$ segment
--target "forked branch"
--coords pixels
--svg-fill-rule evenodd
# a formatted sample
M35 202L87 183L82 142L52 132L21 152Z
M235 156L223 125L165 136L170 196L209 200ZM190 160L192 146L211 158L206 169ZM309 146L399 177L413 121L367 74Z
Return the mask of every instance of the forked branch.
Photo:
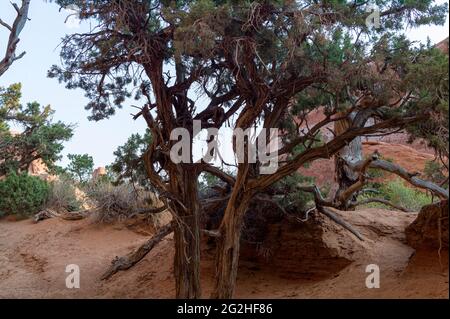
M19 36L24 27L26 22L28 19L28 13L31 0L22 0L22 4L20 8L14 3L12 3L17 13L17 15L12 25L9 24L0 19L0 25L4 27L9 31L10 35L6 46L6 50L4 58L0 62L0 77L9 69L13 62L21 58L25 55L25 51L18 55L16 55L17 44L18 44L20 40Z

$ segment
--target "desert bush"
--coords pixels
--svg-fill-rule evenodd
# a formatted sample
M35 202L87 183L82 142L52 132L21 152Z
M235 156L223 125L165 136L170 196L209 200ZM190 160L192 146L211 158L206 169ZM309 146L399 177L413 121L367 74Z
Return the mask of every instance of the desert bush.
M402 180L397 178L384 184L380 184L379 188L377 189L379 193L373 196L383 198L391 202L396 205L406 208L412 211L418 211L424 206L432 203L432 197L426 193L418 190L411 187L407 186L406 182ZM384 204L373 203L366 206L367 207L381 207L385 208ZM360 199L369 197L365 196L360 196Z
M155 195L147 191L134 188L132 184L126 183L117 185L107 182L91 182L86 188L87 195L96 203L97 211L97 220L101 222L108 222L121 221L135 216L141 211L147 208L159 207L162 204L158 204ZM153 215L149 215L149 219L156 223L159 216L158 213Z
M45 206L59 211L78 211L82 204L77 197L76 191L76 187L71 179L61 176L60 179L55 181L50 184L50 189L48 197Z
M13 173L8 174L4 180L0 181L0 215L16 215L20 217L30 216L31 215L38 212L43 206L49 194L49 186L47 182L37 177L28 175L27 173L19 174Z

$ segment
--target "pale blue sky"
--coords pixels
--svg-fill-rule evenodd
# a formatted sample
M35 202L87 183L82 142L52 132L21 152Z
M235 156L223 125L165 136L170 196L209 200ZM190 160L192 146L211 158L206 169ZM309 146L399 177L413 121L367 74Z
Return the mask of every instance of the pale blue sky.
M46 3L42 0L32 0L29 15L30 19L22 33L18 51L27 51L25 56L14 64L0 79L0 86L6 86L17 81L22 83L23 103L35 101L45 105L50 104L56 112L54 119L77 124L74 136L71 141L65 143L63 165L67 164L66 153L87 153L93 156L96 166L105 166L113 160L113 152L119 145L123 144L132 133L145 131L145 124L143 120L133 121L129 113L136 111L129 106L117 111L116 115L107 120L96 122L87 121L88 111L84 110L87 101L81 90L68 90L56 80L47 78L46 74L51 65L59 63L59 51L58 46L62 37L68 33L79 32L87 28L87 24L76 29L70 24L63 23L68 12L59 12L58 5ZM448 16L446 25L441 27L426 27L408 31L408 35L412 40L425 41L429 36L432 43L436 43L448 37ZM15 16L15 12L11 5L9 0L0 0L0 16L4 21L11 22ZM7 39L7 33L4 28L0 28L0 54L4 55L4 49ZM442 3L447 1L437 1Z

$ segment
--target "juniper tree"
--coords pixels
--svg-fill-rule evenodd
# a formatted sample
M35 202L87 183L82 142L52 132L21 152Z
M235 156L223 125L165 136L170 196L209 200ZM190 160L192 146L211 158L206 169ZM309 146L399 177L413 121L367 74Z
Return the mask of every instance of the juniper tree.
M42 106L36 102L28 103L24 105L20 103L21 93L21 84L14 84L6 88L0 88L0 177L11 171L16 172L27 172L31 164L35 161L41 159L50 172L57 168L55 164L61 157L60 153L64 149L63 143L71 138L73 134L73 126L64 123L60 121L55 122L51 119L54 113L50 106ZM15 133L11 131L12 125L22 131Z
M233 296L239 255L239 240L244 215L252 199L270 186L297 171L302 165L320 158L330 158L354 139L367 134L388 133L425 119L436 101L417 94L417 85L405 81L412 71L404 64L419 53L400 35L406 24L414 26L444 22L446 7L434 5L432 1L378 1L381 23L378 29L367 27L365 3L357 1L228 1L224 0L178 1L134 1L128 0L96 1L58 0L59 5L79 5L81 19L91 20L96 25L90 32L68 36L63 40L61 54L63 66L53 66L48 75L57 78L69 88L83 88L90 101L87 107L94 121L113 116L115 107L122 107L134 91L144 105L134 118L144 118L151 132L152 141L144 156L146 173L174 218L176 296L187 298L200 297L199 264L199 217L201 210L198 198L197 180L200 173L209 172L227 183L231 191L220 227L215 233L218 238L214 297L229 298ZM236 177L205 162L192 163L193 128L195 120L199 120L204 128L220 128L226 123L243 130L253 127L275 128L296 120L303 124L309 112L323 106L325 118L314 126L306 126L283 135L283 145L279 151L281 165L273 175L260 174L262 163L239 162ZM185 127L190 133L190 161L179 163L171 162L169 154L176 141L171 140L171 132L178 127ZM330 140L318 144L318 133L327 125L351 116L350 125ZM314 192L318 208L336 203L326 203L312 186L302 190ZM204 96L205 104L193 98L193 94ZM236 140L232 145L236 153ZM294 152L300 145L302 151Z
M152 141L144 157L146 171L151 183L172 214L175 222L175 263L176 297L192 298L200 296L199 264L200 254L198 176L204 170L220 171L205 163L173 163L168 155L174 142L170 138L171 131L178 127L185 127L190 133L192 146L193 120L197 118L206 126L220 127L239 107L241 103L236 103L227 114L220 113L222 106L236 98L237 94L226 80L226 75L218 70L215 60L195 54L189 56L179 54L176 48L184 42L177 38L178 14L191 11L199 14L203 7L201 2L181 1L134 1L128 0L106 1L57 1L61 6L78 5L81 19L89 19L96 24L96 31L68 36L63 40L61 55L63 62L62 67L53 67L48 74L66 83L68 88L83 88L91 102L85 107L92 112L91 120L100 120L113 115L115 107L121 107L133 90L137 93L135 97L144 101L142 109L134 118L144 117L151 132ZM198 112L199 108L187 93L211 80L215 82L215 89L209 93L209 112Z
M412 44L404 39L398 39L392 46L391 53L387 57L399 65L398 69L391 69L393 76L401 80L400 92L403 94L402 99L408 98L413 102L411 107L422 110L429 106L427 113L430 118L412 123L404 128L403 132L408 133L410 143L418 139L425 140L429 146L435 150L437 157L444 165L448 165L448 111L448 56L429 44L423 45L414 49L409 49ZM362 141L359 136L337 153L336 160L336 178L339 188L335 199L344 194L346 198L338 207L342 209L354 208L358 205L357 196L363 185L359 181L362 176L360 170L356 169L358 162L363 162L362 147ZM343 132L351 122L351 118L335 122L335 132ZM377 161L368 166L384 169L395 169L391 163ZM375 134L371 136L381 136L385 134ZM359 183L360 187L351 188ZM426 183L418 186L425 188ZM373 71L379 74L378 68ZM407 176L402 177L408 180Z
M288 117L295 117L297 121L307 121L307 113L324 105L325 119L310 128L308 124L303 132L295 130L293 136L285 135L284 145L279 152L280 160L301 144L304 150L282 162L282 166L272 175L260 175L261 163L239 162L237 174L218 234L216 281L213 297L229 298L233 295L239 255L239 242L244 216L250 203L260 192L299 169L302 165L320 158L330 158L358 137L371 134L388 134L428 118L439 101L434 85L425 88L412 79L419 68L424 73L428 66L422 59L424 49L413 47L400 32L406 24L417 25L443 22L446 10L445 6L435 6L430 2L409 2L405 4L393 1L378 1L382 23L379 29L369 29L365 22L366 13L363 3L342 1L260 1L249 3L229 3L216 7L213 13L203 11L202 15L181 19L180 39L192 39L190 46L184 42L183 53L188 54L206 54L202 50L208 49L232 75L232 80L243 102L232 127L245 130L258 123L265 128L276 127ZM332 214L321 206L341 207L360 185L357 183L340 195L334 203L326 203L317 193L317 188L310 187L303 188L316 194L316 206L323 214ZM317 136L325 125L351 117L349 125L325 143L317 145ZM222 25L211 17L225 8L228 13L228 24ZM363 169L375 159L369 159L361 164ZM438 82L445 81L445 75L438 77ZM442 195L448 197L448 193L439 189ZM201 24L202 30L195 32ZM386 164L378 161L376 165ZM194 46L199 43L200 49Z
M68 154L67 156L70 161L66 169L67 172L80 183L85 183L91 178L93 171L94 166L94 162L93 157L87 154Z
M130 182L134 185L138 185L150 189L152 184L149 184L144 165L144 155L148 147L151 143L151 136L148 130L142 137L139 133L133 134L130 136L124 145L119 146L113 154L115 157L114 161L109 167L116 177L114 183L119 184L126 182Z

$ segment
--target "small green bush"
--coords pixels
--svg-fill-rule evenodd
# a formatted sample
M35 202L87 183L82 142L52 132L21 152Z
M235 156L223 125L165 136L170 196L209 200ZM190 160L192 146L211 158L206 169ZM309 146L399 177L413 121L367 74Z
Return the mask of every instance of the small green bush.
M384 184L380 184L378 189L379 193L373 196L383 198L391 202L396 205L406 208L412 211L418 211L424 206L432 203L432 197L426 193L410 187L406 185L405 181L397 178ZM381 207L386 208L383 204L371 203L365 207ZM370 196L364 195L366 196L360 196L360 199L368 198Z
M29 216L38 212L43 206L49 194L49 186L47 182L37 177L28 175L25 173L23 174L9 173L4 180L0 181L0 215L17 215L22 217Z

